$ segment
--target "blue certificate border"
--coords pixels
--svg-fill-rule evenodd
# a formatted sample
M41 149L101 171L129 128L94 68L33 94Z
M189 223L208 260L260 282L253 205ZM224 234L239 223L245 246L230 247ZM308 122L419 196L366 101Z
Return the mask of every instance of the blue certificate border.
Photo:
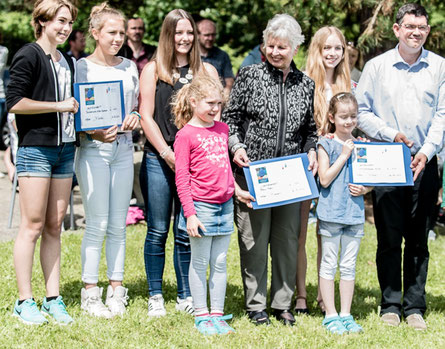
M107 125L102 127L96 128L82 128L81 118L80 111L81 113L80 106L80 87L86 85L108 84L113 83L118 83L119 85L121 101L121 110L122 118L121 123L117 125L120 126L124 120L125 114L124 96L123 91L123 83L122 80L110 81L92 82L78 83L74 83L74 97L79 104L79 108L75 116L75 128L77 132L98 129L105 129L115 125Z
M318 189L312 172L307 169L309 165L309 161L306 153L301 153L303 154L299 154L265 160L261 160L250 163L250 165L256 165L268 163L273 162L277 162L297 158L302 158L303 165L310 188L311 194L306 196L284 201L261 205L258 205L257 201L252 202L253 209L260 209L279 206L302 201L318 197L319 195ZM249 167L245 167L243 168L249 191L252 196L256 199L256 195L254 189L254 187L249 169Z
M355 145L361 145L359 144L370 145L395 146L402 146L404 161L405 174L406 178L406 182L390 183L369 183L355 182L354 180L352 166L352 161L351 156L348 160L350 183L355 184L367 186L414 186L412 169L410 168L411 160L411 156L410 149L403 143L376 142L354 142Z

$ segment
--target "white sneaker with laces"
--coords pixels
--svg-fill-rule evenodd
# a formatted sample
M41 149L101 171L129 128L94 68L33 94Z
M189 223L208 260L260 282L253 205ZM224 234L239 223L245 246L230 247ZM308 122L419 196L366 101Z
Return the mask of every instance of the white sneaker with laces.
M98 317L103 317L108 319L112 317L113 315L109 309L103 304L102 298L103 288L98 288L100 287L96 286L88 289L82 288L81 293L81 309L87 312L91 315Z
M107 289L106 301L105 304L109 309L113 316L116 315L123 316L126 311L126 307L128 299L128 289L122 286L117 286L114 290L110 284Z
M178 296L177 298L175 307L177 311L181 311L189 314L192 315L194 314L194 309L193 298L190 296L184 299L180 299Z
M152 296L149 298L148 303L148 316L151 317L159 317L164 316L166 315L166 311L162 294L157 294L159 295Z

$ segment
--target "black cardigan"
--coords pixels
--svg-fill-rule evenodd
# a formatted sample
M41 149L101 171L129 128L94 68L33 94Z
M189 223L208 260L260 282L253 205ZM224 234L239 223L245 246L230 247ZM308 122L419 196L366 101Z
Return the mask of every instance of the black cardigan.
M28 98L32 100L55 102L59 100L58 95L58 85L57 76L50 55L46 55L42 48L36 43L31 43L24 46L17 52L13 59L10 69L10 81L6 96L7 109L9 110L23 98ZM57 112L51 112L39 114L16 114L16 121L18 130L19 142L19 146L56 146L61 144L61 120ZM65 57L71 70L71 81L74 82L74 65L71 58Z

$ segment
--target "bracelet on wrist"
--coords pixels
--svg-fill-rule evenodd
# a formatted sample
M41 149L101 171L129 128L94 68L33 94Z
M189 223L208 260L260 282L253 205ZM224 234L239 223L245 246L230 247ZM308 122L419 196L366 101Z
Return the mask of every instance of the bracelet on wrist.
M244 144L242 143L238 143L234 145L231 149L232 154L235 154L236 151L242 148L242 149L246 149L248 147Z
M141 114L140 113L136 111L133 111L129 114L133 114L137 116L140 121L141 119Z
M165 159L165 158L172 150L170 146L167 146L167 147L163 149L160 153L160 157L163 159Z

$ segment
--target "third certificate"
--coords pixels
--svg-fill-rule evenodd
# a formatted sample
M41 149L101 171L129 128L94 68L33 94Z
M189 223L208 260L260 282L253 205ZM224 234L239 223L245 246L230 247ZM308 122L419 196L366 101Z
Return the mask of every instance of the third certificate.
M350 177L350 183L372 186L408 186L413 185L413 177L411 167L410 169L411 156L409 148L403 143L374 143L354 142L355 147L353 156L349 159Z

